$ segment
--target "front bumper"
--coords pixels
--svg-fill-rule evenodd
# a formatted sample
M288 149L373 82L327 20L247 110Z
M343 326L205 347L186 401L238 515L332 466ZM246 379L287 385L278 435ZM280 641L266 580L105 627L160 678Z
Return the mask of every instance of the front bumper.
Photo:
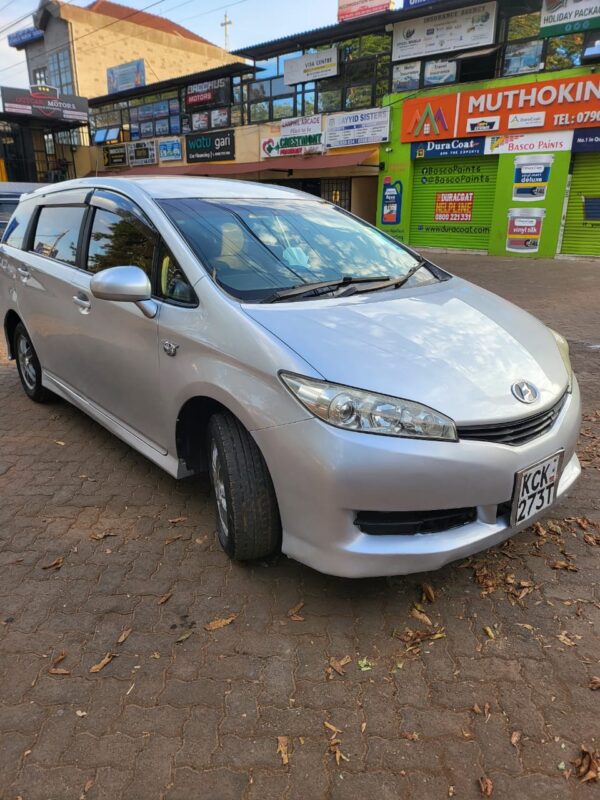
M581 419L579 388L575 380L573 390L551 431L519 447L476 441L445 442L412 440L343 431L314 419L253 432L269 467L279 503L283 531L282 548L287 555L322 572L343 577L366 577L404 574L432 570L502 542L536 520L535 516L519 527L510 527L508 515L497 516L498 506L512 499L515 473L563 448L565 453L556 501L562 499L574 484L581 471L575 451ZM478 518L472 523L440 533L378 536L362 533L354 523L357 510L386 512L437 510L476 506Z

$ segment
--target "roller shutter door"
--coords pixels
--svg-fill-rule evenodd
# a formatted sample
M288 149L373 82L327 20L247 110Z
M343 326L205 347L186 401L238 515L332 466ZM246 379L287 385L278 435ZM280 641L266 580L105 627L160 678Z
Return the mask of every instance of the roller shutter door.
M498 163L498 157L492 156L421 159L415 162L410 232L410 244L419 247L433 247L487 250L493 213Z
M600 256L600 154L592 153L580 153L574 155L573 171L562 243L562 254Z

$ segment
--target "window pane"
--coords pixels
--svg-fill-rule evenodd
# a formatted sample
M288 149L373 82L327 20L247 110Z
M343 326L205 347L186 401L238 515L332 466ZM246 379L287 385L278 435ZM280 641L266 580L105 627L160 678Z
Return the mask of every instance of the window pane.
M337 111L341 110L341 89L322 92L319 92L318 97L318 112L322 112Z
M508 23L507 39L511 40L535 37L539 34L540 26L540 12L520 15L511 17Z
M350 39L337 43L339 50L341 61L347 61L357 59L360 54L360 40L358 37L354 39Z
M305 92L304 97L304 106L303 115L312 115L315 110L315 91Z
M270 90L270 82L265 80L261 81L257 81L249 85L249 100L260 100L264 98L269 96Z
M392 38L390 34L372 34L362 36L361 41L361 56L374 54L387 53L390 51L391 47Z
M231 126L237 126L242 124L241 105L235 105L231 107Z
M264 70L260 72L261 77L267 78L273 76L277 75L277 58L275 57L270 59L262 61L257 61L256 64L257 67Z
M289 94L292 90L290 86L285 84L283 77L280 77L272 79L271 84L271 94L274 96L285 94Z
M154 236L135 217L127 215L118 215L103 209L95 209L93 223L88 250L87 267L88 271L95 273L111 267L134 265L140 267L151 278L153 256L154 252Z
M254 103L250 104L250 122L255 122L264 121L269 119L269 105L268 100L264 102Z
M294 108L294 100L293 96L288 98L280 98L272 100L273 115L273 119L281 119L287 117L292 117L295 115Z
M372 80L374 74L376 61L373 59L365 59L352 63L346 65L344 74L346 84L350 85L359 84L363 84Z
M372 105L372 85L370 84L361 86L357 86L346 89L344 108L347 109L366 108Z
M186 304L193 304L197 301L194 292L189 282L175 258L164 242L161 242L159 250L158 263L158 295L163 298L171 301Z
M543 40L534 40L532 41L508 44L505 51L503 71L503 75L507 76L539 71L542 58Z
M37 222L33 250L37 253L72 265L76 265L76 253L81 224L86 209L82 207L69 207L51 206L42 208Z
M584 35L582 34L570 34L562 36L548 39L548 45L545 66L547 70L552 70L568 68L575 66L580 66Z
M15 248L22 249L24 238L32 211L32 207L30 203L25 202L20 204L16 212L10 221L2 236L2 242ZM16 200L11 208L6 206L3 210L3 214L11 214L17 204Z

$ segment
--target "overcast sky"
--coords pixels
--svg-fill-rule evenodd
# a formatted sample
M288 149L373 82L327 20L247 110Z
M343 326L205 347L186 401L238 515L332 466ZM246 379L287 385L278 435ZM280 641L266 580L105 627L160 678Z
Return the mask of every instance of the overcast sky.
M214 43L223 46L224 42L224 30L220 25L226 12L233 23L229 28L229 48L234 49L322 26L336 22L337 0L241 0L234 0L226 4L224 0L127 0L123 4L165 17L181 24ZM6 33L31 25L33 21L29 18L0 33L0 85L27 86L28 82L23 52L7 46ZM38 5L33 0L0 0L0 8L6 6L0 13L0 29ZM89 5L89 0L75 0L74 4L82 6Z

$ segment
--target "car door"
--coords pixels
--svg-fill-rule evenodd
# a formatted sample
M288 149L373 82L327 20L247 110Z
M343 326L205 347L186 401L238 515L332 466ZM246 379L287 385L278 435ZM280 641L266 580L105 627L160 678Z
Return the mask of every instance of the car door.
M158 337L158 314L152 319L145 316L134 303L99 300L91 294L90 283L93 275L109 267L135 265L144 270L152 282L158 235L150 221L132 201L117 193L97 189L92 196L82 244L82 268L79 272L79 282L74 288L73 302L79 304L79 343L74 351L74 369L78 374L77 390L108 415L164 454L167 449L167 427L163 412L159 380Z

